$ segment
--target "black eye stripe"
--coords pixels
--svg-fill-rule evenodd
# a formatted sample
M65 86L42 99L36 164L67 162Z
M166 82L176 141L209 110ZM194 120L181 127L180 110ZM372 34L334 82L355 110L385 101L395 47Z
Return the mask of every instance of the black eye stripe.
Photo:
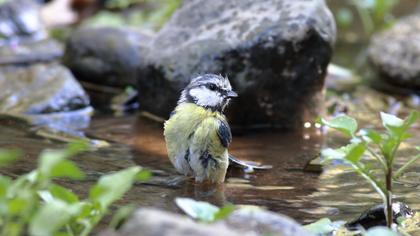
M220 89L216 84L212 83L208 83L207 85L206 83L206 87L211 90L214 91L220 91Z

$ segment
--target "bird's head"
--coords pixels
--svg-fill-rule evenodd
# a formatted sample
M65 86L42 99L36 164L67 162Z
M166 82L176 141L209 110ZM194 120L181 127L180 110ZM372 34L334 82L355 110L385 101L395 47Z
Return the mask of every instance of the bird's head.
M236 92L233 91L229 81L227 77L223 77L219 75L209 74L205 74L192 79L188 86L182 91L181 97L178 102L178 104L187 102L194 103L205 108L210 109L214 111L218 111L222 112L230 101L230 99L238 96Z

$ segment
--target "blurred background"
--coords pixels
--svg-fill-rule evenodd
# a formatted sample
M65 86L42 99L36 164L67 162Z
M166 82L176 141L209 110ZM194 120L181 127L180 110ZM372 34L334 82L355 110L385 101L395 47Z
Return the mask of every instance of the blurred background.
M220 73L230 76L233 84L242 95L230 108L227 115L238 127L249 128L262 126L293 129L321 114L326 108L329 113L340 112L355 103L344 104L364 87L374 88L367 95L380 91L394 96L372 102L386 110L397 106L390 101L382 101L409 96L402 102L410 104L419 102L410 95L417 94L419 83L417 32L418 26L418 0L362 0L332 1L309 3L299 8L303 3L296 3L298 10L271 12L265 11L268 20L250 18L242 21L234 17L223 20L223 9L218 3L192 7L181 11L180 16L165 24L178 9L187 4L179 0L138 1L134 0L113 0L103 1L83 0L27 1L22 0L10 1L2 0L0 36L2 75L15 76L14 70L27 74L25 65L42 74L52 69L43 67L47 63L60 64L57 73L72 74L72 83L81 84L83 89L72 90L75 94L69 95L59 104L49 104L54 107L30 104L11 86L21 86L6 79L2 80L3 88L1 110L9 112L38 113L45 109L71 109L92 105L103 112L141 109L164 119L173 107L179 92L192 76L202 73ZM278 44L285 52L274 55L258 49L258 40L265 43L260 35L265 32L287 39ZM306 62L300 58L313 56L315 63L311 68L302 66ZM325 83L327 90L327 101L325 107L320 93ZM289 52L289 43L298 43L304 45ZM311 27L320 35L320 39L307 32ZM259 58L271 58L257 65L254 61ZM237 23L239 33L233 28L228 24ZM293 78L294 82L284 82L286 77ZM273 90L284 95L274 97ZM246 55L246 50L260 52ZM21 99L27 106L17 105ZM197 17L195 26L191 21ZM206 29L210 35L203 35ZM301 18L292 19L300 14ZM90 95L89 99L84 90Z

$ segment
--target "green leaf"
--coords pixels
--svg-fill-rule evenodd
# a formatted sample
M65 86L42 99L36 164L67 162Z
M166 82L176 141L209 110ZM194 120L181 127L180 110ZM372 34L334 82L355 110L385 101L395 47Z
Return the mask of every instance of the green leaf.
M68 158L75 155L88 149L89 145L85 140L77 140L69 144L65 149L57 150L53 150L49 149L45 150L40 154L39 161L39 169L41 174L47 176L45 177L50 177L51 173L56 176L60 176L59 172L63 172L67 173L63 176L71 177L75 176L79 178L81 174L79 169L71 164L70 165L70 161L63 161ZM66 168L70 168L70 171L67 171Z
M5 176L0 175L0 199L4 198L5 196L6 198L7 191L12 182L10 178Z
M368 142L372 142L376 144L380 144L382 140L382 136L377 132L375 130L369 129L361 129L359 133L363 138L364 140Z
M176 198L175 201L178 207L180 207L186 214L194 219L196 219L205 222L213 222L215 219L215 215L219 212L219 208L218 207L206 202L198 201L188 198Z
M353 118L345 115L341 115L332 119L329 121L322 119L321 120L322 123L327 126L337 130L349 136L353 136L357 129L357 121Z
M0 149L0 167L3 166L9 165L11 163L15 161L21 156L21 152L17 150L9 149Z
M345 158L347 160L351 162L351 163L355 163L359 162L364 153L366 149L364 143L360 143L358 144L353 146L349 152L347 154Z
M34 216L30 223L29 227L29 231L31 235L36 236L48 236L52 235L67 223L72 217L80 212L81 208L78 204L71 205L64 202L60 200L55 200L50 202L45 203L41 208Z
M362 235L367 236L396 236L400 235L386 227L382 227L378 226L380 227L375 227L371 228L365 233Z
M232 204L228 204L219 209L219 210L214 216L214 221L221 220L222 220L228 217L232 214L235 209L235 206Z
M394 138L397 138L402 140L407 138L408 137L405 133L417 119L419 115L420 114L416 111L412 111L407 118L403 120L393 115L381 112L381 117L383 125Z
M152 173L148 170L143 169L137 174L136 179L138 181L146 181L150 179L152 175Z
M411 111L409 115L405 120L404 118L404 127L405 125L407 129L408 128L413 124L416 122L420 115L420 113L417 111Z
M78 205L79 208L80 206L80 212L78 212L78 216L77 214L78 219L82 219L93 216L91 215L97 212L97 211L92 203L85 201L80 202L74 203L74 205Z
M59 199L67 203L74 203L79 202L79 199L77 195L72 192L72 190L68 189L65 188L59 185L53 184L49 187L49 191L54 198Z
M98 202L104 211L110 204L119 199L130 189L136 178L141 169L140 167L134 166L126 169L115 173L103 176L99 179L98 183L92 187L89 194L89 198L94 202Z
M73 156L82 152L88 151L90 147L89 142L86 140L82 139L78 139L68 144L66 149L65 149L69 156Z
M67 177L78 180L82 179L84 176L83 172L72 162L66 159L72 155L75 152L76 148L73 149L75 150L69 151L71 149L65 150L44 150L40 155L39 168L40 174L46 178L55 177Z
M119 208L113 216L111 221L109 225L109 227L113 229L117 229L134 211L135 209L134 205L127 205Z
M30 198L29 198L26 196L18 196L8 201L8 214L13 215L23 215L23 212L25 212L29 206L30 204Z
M337 149L326 148L321 151L321 156L325 158L327 160L345 160L348 155L356 146L360 144L361 143L351 143L349 144L341 147Z
M391 136L388 136L383 142L380 146L381 151L384 157L388 159L391 158L393 158L393 152L397 146L398 146L400 142L395 138Z
M399 127L403 126L404 122L405 121L391 114L386 113L382 112L381 111L380 116L384 127L389 127L387 126L394 127Z
M48 149L43 151L40 155L39 162L39 170L41 174L47 177L50 177L51 173L51 172L57 165L68 157L67 152L64 150L48 150Z
M335 229L331 220L327 218L323 218L315 222L304 226L305 229L310 232L317 235L325 235L330 233L334 231Z
M32 171L28 173L20 176L18 178L11 182L11 184L8 189L8 194L13 196L14 195L18 194L21 190L26 188L33 183L34 183L33 178L33 176L37 175L37 171L35 170Z
M80 168L75 165L72 161L66 160L62 160L62 161L56 164L51 170L51 177L67 177L74 180L80 180L84 179L85 175L80 169Z

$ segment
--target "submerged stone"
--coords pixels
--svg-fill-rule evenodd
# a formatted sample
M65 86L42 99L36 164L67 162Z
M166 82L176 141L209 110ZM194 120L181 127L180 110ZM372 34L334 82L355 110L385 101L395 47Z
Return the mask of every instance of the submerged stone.
M411 89L420 89L420 14L405 17L399 21L389 29L373 36L369 49L369 58L376 70L379 72L380 78L391 84Z
M228 110L228 116L233 124L245 126L265 124L283 128L292 128L301 127L303 121L319 114L322 110L322 93L327 66L330 60L335 36L335 24L331 13L323 0L317 1L293 0L266 0L262 1L244 0L215 0L211 1L201 0L191 0L185 2L181 8L176 11L171 19L156 36L145 50L144 57L138 72L139 97L141 108L163 117L168 117L175 104L181 90L196 74L211 73L227 75L230 79L234 89L239 93L239 98L235 99Z

